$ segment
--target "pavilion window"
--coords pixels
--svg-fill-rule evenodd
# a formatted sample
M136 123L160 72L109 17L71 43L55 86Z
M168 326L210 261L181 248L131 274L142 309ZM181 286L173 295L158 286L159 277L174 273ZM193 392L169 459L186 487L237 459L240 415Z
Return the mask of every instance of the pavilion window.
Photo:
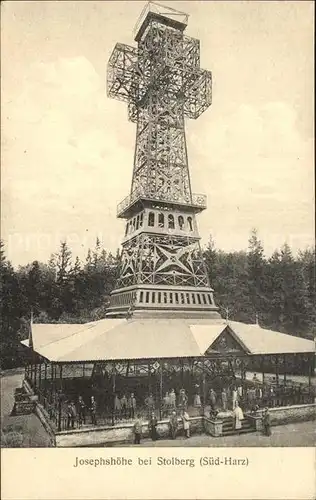
M178 222L180 230L183 230L184 228L184 218L181 214L178 218Z
M167 303L167 292L164 292L164 303Z
M212 304L212 299L211 294L209 294L207 295L209 304Z
M169 214L168 217L168 228L170 229L174 229L175 225L174 224L174 216L171 214Z
M140 294L140 300L139 298L140 302L143 302L143 291L141 291Z
M135 231L136 225L136 219L134 216L133 221L133 231Z
M190 294L188 293L186 293L186 301L189 305L190 303Z
M178 304L179 302L179 297L178 293L175 293L175 303Z
M181 293L180 296L181 300L181 304L184 304L185 303L184 294L185 293Z
M169 294L169 299L170 303L173 303L173 294L171 291Z
M129 233L133 232L132 231L132 220L130 220L129 225Z
M142 227L143 225L143 211L140 215L139 227Z
M189 230L192 231L193 231L193 224L192 217L188 217L187 222L188 220Z
M160 228L164 228L164 214L160 213L158 215L158 227Z
M146 303L149 303L149 292L146 292Z
M125 232L125 236L127 236L129 228L129 223L127 223L126 226Z
M200 294L197 294L198 305L199 304L201 304L201 298Z
M155 294L156 296L155 292L152 292L152 303L155 303Z
M191 295L193 305L194 304L196 303L195 297L195 295L193 292Z
M139 214L136 219L136 230L140 229L139 228Z
M149 212L148 219L148 226L153 227L154 227L155 223L155 214L153 212Z
M158 303L161 303L161 292L158 292Z
M202 294L202 296L204 304L207 304L206 298L205 294Z

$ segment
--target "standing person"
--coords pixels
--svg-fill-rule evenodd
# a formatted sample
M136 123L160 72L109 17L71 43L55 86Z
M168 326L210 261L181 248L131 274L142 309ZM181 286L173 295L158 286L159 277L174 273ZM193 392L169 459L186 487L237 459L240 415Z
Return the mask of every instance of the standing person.
M74 403L69 401L67 405L66 413L67 415L67 429L70 429L70 426L73 430L75 424L76 414L76 409Z
M150 434L152 441L156 441L158 438L157 429L158 421L156 416L154 412L152 412L149 422L148 426L149 428Z
M221 393L222 405L224 411L228 410L227 409L227 393L225 388L223 388Z
M170 401L169 394L170 393L166 392L164 397L163 398L163 414L164 416L168 416L168 414L170 407Z
M184 431L186 437L189 438L190 436L190 418L186 410L183 410L182 418Z
M180 391L179 396L179 406L180 408L185 410L187 408L188 398L186 394L185 389L182 388Z
M130 396L131 404L131 418L134 418L135 416L137 405L136 399L134 393L131 393L131 398Z
M142 423L138 414L133 428L134 434L134 444L140 444L142 428Z
M216 394L213 388L211 388L210 391L210 403L212 411L214 411L216 408Z
M78 415L79 427L86 423L86 406L82 396L79 396L78 401Z
M267 407L264 412L263 415L262 419L263 423L263 427L264 435L267 436L271 436L271 419L269 411L269 408Z
M238 395L236 387L234 385L232 392L232 408L234 412L235 406L236 408L236 403L238 403Z
M242 420L244 420L244 417L242 409L239 406L238 401L236 401L234 411L234 424L235 430L239 431L242 427Z
M170 393L169 394L169 399L170 407L173 409L177 408L176 407L176 394L174 389L171 389Z
M97 407L96 402L94 396L91 396L90 408L91 420L92 425L97 425L96 413Z
M127 399L125 394L124 393L120 401L121 405L121 409L123 417L124 418L126 418L127 414Z
M155 402L152 394L150 393L145 399L145 406L146 406L148 411L148 415L149 415L154 411L155 407Z
M193 406L197 408L201 407L201 400L199 392L199 385L196 384L195 387L195 391L193 403Z
M176 411L172 411L172 413L169 420L169 425L171 437L173 439L177 438L176 437L178 426L178 421L176 413Z
M117 419L120 418L121 414L121 402L117 394L115 392L114 399L114 412L115 416Z

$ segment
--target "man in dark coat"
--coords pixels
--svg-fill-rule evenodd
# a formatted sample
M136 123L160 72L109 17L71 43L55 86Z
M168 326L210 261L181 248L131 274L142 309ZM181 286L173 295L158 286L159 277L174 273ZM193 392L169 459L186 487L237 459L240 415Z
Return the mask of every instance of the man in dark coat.
M150 435L152 439L152 441L156 441L158 438L157 429L158 421L156 416L154 412L152 412L149 422L148 426L149 426Z
M269 410L270 409L266 408L263 415L263 431L265 436L271 436L271 419L270 415Z

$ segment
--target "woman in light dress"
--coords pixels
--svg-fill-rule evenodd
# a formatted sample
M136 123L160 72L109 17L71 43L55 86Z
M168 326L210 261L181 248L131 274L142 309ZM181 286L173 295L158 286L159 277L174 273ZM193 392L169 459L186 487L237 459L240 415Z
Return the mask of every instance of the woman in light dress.
M234 418L235 430L240 430L242 427L242 420L244 420L244 417L243 412L238 403L238 401L236 401L234 411Z

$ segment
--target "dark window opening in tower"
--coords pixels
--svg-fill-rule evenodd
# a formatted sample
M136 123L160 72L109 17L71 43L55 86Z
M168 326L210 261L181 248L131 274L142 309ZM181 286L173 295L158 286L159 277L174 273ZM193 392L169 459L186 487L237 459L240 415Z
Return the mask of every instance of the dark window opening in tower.
M132 220L130 220L129 225L129 231L131 234L132 230Z
M148 226L153 227L154 227L155 221L155 214L152 212L150 212L148 216Z
M125 236L127 236L129 227L129 223L127 223L126 226L125 232Z
M158 219L158 227L163 228L164 226L164 214L160 213L159 212Z
M178 222L180 230L183 230L184 228L184 220L183 216L179 216L178 218Z
M188 217L187 221L188 219L189 230L192 231L193 231L193 228L192 217Z
M168 217L168 228L170 229L174 229L175 225L174 224L174 216L171 214L169 214Z
M143 211L140 215L140 219L139 226L142 227L143 225Z
M136 230L140 229L139 228L139 216L138 214L136 221Z
M133 231L135 231L136 223L135 216L133 219L132 225L133 223Z

